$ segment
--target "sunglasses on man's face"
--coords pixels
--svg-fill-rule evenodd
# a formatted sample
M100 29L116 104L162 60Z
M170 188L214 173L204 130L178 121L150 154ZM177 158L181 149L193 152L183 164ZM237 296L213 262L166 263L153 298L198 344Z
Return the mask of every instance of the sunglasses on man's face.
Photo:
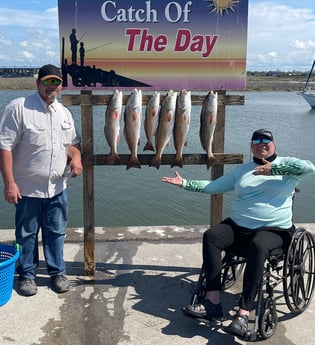
M41 80L42 85L47 86L59 86L61 84L61 80L57 79L48 79L44 80Z
M271 139L263 138L257 138L259 139L254 139L252 140L252 144L256 145L261 143L266 144L268 144L272 142L272 140Z

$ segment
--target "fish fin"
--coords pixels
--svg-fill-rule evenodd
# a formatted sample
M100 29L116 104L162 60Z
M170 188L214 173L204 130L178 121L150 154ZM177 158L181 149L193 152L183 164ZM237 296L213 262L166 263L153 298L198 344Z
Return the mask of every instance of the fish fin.
M141 169L141 165L137 157L134 157L130 159L127 164L126 169L127 170L131 168L137 168Z
M114 111L112 114L112 119L117 119L119 116L119 112L118 111Z
M151 144L147 142L143 149L143 151L150 150L151 151L155 151L155 150L152 143Z
M212 113L210 113L209 118L209 123L210 125L216 123L216 116Z
M158 169L160 168L161 160L161 158L159 156L155 155L152 159L149 165L150 167L153 166L151 167L156 167Z
M167 121L170 122L171 122L172 118L172 112L168 112L167 117Z

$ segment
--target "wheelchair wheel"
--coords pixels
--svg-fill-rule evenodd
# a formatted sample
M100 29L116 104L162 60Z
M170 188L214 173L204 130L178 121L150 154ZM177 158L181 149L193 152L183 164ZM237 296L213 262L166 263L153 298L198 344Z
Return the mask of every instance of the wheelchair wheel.
M290 311L297 314L303 312L309 305L313 297L315 285L315 245L314 240L311 234L303 228L298 228L293 236L285 258L283 279L283 286L286 303Z
M245 265L245 259L236 255L235 255L230 252L222 252L222 258L221 281L222 290L226 290L233 286L241 274ZM191 298L191 306L199 303L205 298L206 294L206 275L203 266L199 275L197 286L194 291Z
M276 311L276 304L275 300L267 299L265 303L265 306L263 311L260 317L259 318L259 332L261 336L263 339L267 339L271 337L275 332L277 328L278 321L278 317Z
M244 268L245 264L245 259L231 253L227 252L223 257L222 260L221 281L221 285L223 290L226 290L233 286L237 280L240 276Z

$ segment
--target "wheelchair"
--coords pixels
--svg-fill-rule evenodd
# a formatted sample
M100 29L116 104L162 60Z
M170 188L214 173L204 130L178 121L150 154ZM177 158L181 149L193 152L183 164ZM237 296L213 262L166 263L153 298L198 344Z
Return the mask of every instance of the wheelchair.
M306 310L311 302L314 293L315 285L315 243L313 237L306 229L300 227L295 230L289 246L287 250L279 248L271 251L265 262L264 271L259 286L256 299L255 318L253 329L246 331L245 340L252 341L259 339L268 339L274 334L277 328L278 320L276 305L276 300L274 292L275 287L282 283L284 299L289 310L294 314L299 314ZM221 280L222 290L226 290L233 286L237 280L241 275L247 260L231 251L227 251L222 253L222 259ZM192 305L200 303L204 299L206 294L205 279L205 272L202 267L197 284L190 301Z

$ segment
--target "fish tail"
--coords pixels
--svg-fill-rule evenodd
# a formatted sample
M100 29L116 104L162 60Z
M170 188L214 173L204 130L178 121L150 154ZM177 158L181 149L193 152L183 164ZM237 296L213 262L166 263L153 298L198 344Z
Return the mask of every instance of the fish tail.
M116 153L111 153L105 157L105 163L108 164L119 164L120 162L120 158L118 154Z
M140 162L137 157L131 157L131 158L127 163L126 170L130 169L131 168L137 168L141 169L141 165Z
M143 149L143 151L150 150L151 151L155 151L155 150L152 143L147 142Z
M175 156L175 157L171 165L171 168L175 166L181 167L182 169L183 165L182 158L181 156Z
M208 156L207 161L207 169L209 170L212 165L216 162L217 162L217 160L213 154L212 156Z
M118 154L116 153L110 155L112 158L114 164L119 164L120 162L120 158Z
M158 169L160 168L161 162L161 157L157 155L155 155L152 159L149 165L150 167L153 166L151 167L156 167Z

